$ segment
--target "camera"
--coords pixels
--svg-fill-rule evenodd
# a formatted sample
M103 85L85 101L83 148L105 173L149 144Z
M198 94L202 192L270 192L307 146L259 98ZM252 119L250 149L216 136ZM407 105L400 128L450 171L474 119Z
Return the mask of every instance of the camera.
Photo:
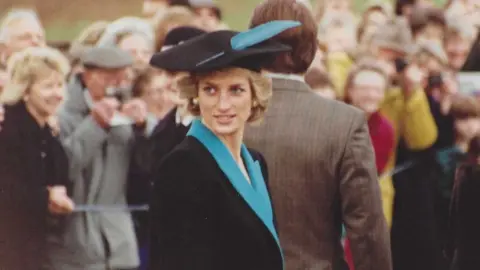
M126 102L128 98L126 95L125 91L122 89L114 87L108 87L105 92L105 96L115 98L121 104L125 103Z
M443 84L443 79L441 74L432 74L428 76L427 83L427 88L430 89L438 88L442 86Z
M408 63L405 59L401 58L398 58L394 60L395 64L396 71L397 73L401 73L405 70L408 65Z

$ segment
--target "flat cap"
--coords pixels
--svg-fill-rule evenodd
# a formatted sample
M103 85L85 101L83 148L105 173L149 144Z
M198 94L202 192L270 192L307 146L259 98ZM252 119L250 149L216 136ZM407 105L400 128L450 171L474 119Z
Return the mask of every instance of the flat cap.
M82 56L82 62L85 66L89 67L93 67L107 69L117 69L127 67L133 64L133 59L131 55L127 52L115 47L94 47L87 50Z

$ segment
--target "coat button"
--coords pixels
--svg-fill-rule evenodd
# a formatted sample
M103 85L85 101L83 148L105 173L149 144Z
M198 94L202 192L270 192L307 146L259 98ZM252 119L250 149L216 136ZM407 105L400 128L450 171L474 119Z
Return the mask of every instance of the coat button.
M41 157L44 158L46 157L46 153L45 152L41 152Z

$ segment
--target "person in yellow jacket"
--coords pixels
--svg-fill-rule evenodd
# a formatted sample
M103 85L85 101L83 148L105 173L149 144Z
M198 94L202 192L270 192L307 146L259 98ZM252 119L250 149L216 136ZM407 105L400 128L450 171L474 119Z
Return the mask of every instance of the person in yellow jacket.
M385 25L380 28L373 40L376 50L375 58L384 64L395 86L387 92L380 112L389 119L395 131L395 146L402 138L408 148L415 151L427 149L436 141L438 134L437 127L431 113L426 94L421 84L424 75L418 67L401 61L401 59L406 59L412 51L412 40L409 28L404 20L396 18L391 20ZM394 152L388 162L385 174L379 177L382 195L384 212L388 225L392 225L394 190L391 174L396 162L396 152ZM345 80L354 61L347 61L347 55L338 54L327 60L330 72L335 72L335 78L337 82Z

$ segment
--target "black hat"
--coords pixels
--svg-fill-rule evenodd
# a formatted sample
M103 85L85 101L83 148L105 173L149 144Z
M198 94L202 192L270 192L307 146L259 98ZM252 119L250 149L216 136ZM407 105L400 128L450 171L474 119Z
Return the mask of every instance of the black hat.
M150 61L151 65L159 68L175 72L179 71L194 72L205 72L222 69L228 67L239 67L259 72L261 68L275 59L276 54L292 50L289 46L273 41L270 38L288 29L296 27L301 23L294 21L273 21L268 23L258 26L245 32L238 32L225 30L208 33L189 40L168 50L155 54Z
M84 66L89 67L107 69L118 69L127 67L133 64L133 60L132 56L128 53L118 48L114 47L93 47L88 49L81 55L81 60Z
M170 48L191 39L207 33L207 32L196 27L182 26L183 27L178 27L173 29L167 33L164 44L162 48L162 52L165 49Z

